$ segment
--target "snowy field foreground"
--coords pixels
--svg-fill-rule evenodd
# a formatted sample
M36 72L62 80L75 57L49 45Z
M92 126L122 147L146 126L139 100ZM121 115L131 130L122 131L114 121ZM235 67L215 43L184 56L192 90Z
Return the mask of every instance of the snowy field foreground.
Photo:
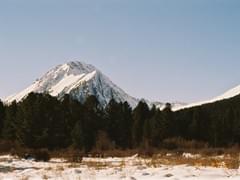
M68 163L59 159L53 159L47 163L30 161L28 160L20 160L10 156L0 156L0 180L13 180L18 179L22 180L41 179L50 179L55 180L59 179L70 180L122 180L179 180L221 180L225 179L236 180L240 180L240 170L232 170L224 168L200 167L194 167L186 165L170 166L172 165L155 165L151 163L152 160L138 158L137 156L126 158L108 158L104 159L98 158L84 158L82 164Z

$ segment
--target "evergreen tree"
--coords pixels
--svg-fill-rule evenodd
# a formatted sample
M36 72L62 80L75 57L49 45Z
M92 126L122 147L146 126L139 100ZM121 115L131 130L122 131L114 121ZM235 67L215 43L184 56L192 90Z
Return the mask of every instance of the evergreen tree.
M2 134L3 138L7 139L8 140L14 140L16 139L16 135L17 125L18 125L16 117L17 111L17 104L15 100L11 105L7 106L5 110L5 119L3 125L4 128L3 129Z
M68 144L69 146L69 142L68 138L67 133L68 128L67 123L64 117L63 107L61 105L60 101L59 101L54 97L48 96L50 95L46 95L43 97L44 101L39 107L43 107L42 112L45 116L42 118L46 121L46 125L42 128L43 132L47 132L48 143L48 147L52 149L57 148L63 148L67 147Z
M103 112L101 107L96 97L94 96L89 96L84 104L84 110L83 125L84 143L85 151L87 152L91 150L95 145L97 133L99 129L101 123L102 115L103 117Z
M66 94L61 100L46 94L38 94L32 93L20 103L13 102L11 105L5 106L0 101L0 129L2 137L7 140L16 141L22 145L31 148L39 148L60 149L68 147L72 145L77 148L88 152L95 147L101 147L100 149L112 148L112 147L124 149L138 147L142 145L148 146L161 147L162 140L174 137L180 137L189 140L194 140L207 142L211 147L225 147L240 143L240 95L232 98L217 102L182 110L176 112L172 112L170 104L167 104L165 109L161 111L154 106L149 110L148 106L145 102L141 101L133 111L127 102L118 104L115 100L111 100L105 109L100 105L96 97L90 95L83 105Z
M172 111L172 107L170 103L166 103L166 105L162 112L163 120L162 118L162 123L166 128L165 134L167 134L164 136L171 137L172 137L176 135L176 125L174 119L174 115Z
M152 132L151 136L152 140L152 145L156 147L160 146L162 141L167 138L168 138L169 134L168 130L169 126L168 121L166 118L164 118L163 114L159 109L155 114L153 118L152 119L152 127L151 125Z
M0 134L2 134L3 125L5 118L5 108L1 100L0 101Z
M82 121L82 119L84 115L83 109L83 105L77 101L73 99L68 95L65 95L62 102L61 103L62 110L61 110L63 114L63 118L65 122L66 134L66 142L68 145L68 146L72 144L72 143L76 144L76 141L73 142L73 128L74 130L78 121Z
M121 135L120 146L123 148L128 148L132 147L132 129L133 123L132 114L132 110L128 103L126 102L125 101L122 105L122 111L123 121L121 126L120 127L121 131Z
M132 114L133 120L133 125L132 134L133 142L134 146L139 146L142 142L143 144L143 139L144 127L143 129L146 120L150 117L150 113L148 105L145 102L141 101L140 101L136 108L133 111L133 116Z
M52 149L66 146L65 137L66 132L65 131L66 126L65 125L63 117L61 113L60 102L55 98L45 94L37 94L31 93L23 102L19 104L19 108L17 114L17 122L18 126L17 131L17 140L25 146L33 148L48 148Z
M107 131L111 139L117 147L126 148L130 146L131 142L131 130L132 124L131 109L128 103L127 102L123 103L118 103L114 100L111 100L106 108L107 120Z
M81 120L77 121L74 127L71 136L72 134L72 142L74 147L81 150L85 150L85 143L86 143L84 139L86 136L84 134L83 126Z

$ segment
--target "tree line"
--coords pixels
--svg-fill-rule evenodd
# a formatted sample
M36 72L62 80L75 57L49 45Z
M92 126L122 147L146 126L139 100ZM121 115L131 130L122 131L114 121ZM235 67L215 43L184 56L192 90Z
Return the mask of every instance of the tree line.
M106 107L102 107L95 96L89 96L83 104L73 99L67 94L60 100L47 94L42 94L30 93L27 98L18 103L14 102L9 105L5 105L0 101L0 139L17 143L24 147L36 149L45 148L54 150L71 147L88 152L95 148L99 148L106 150L110 148L129 149L143 147L149 147L162 148L164 143L168 139L178 137L188 140L194 140L208 143L211 147L225 147L240 143L240 96L210 104L200 106L175 112L171 111L171 105L167 103L164 110L161 111L154 106L150 108L144 101L140 101L136 108L132 109L127 102L121 103L111 100Z

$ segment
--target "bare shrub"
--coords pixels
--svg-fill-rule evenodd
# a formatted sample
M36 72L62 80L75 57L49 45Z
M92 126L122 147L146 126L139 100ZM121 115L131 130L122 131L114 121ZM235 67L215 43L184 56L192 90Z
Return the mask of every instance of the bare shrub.
M50 159L50 155L48 150L46 149L40 149L36 150L32 149L24 148L20 146L15 147L17 148L11 150L11 155L16 156L23 159L34 159L36 161L41 161L48 162Z
M11 149L10 154L14 156L18 156L16 157L23 159L27 159L27 156L30 156L31 152L31 150L27 148L24 148L18 145L17 144L15 148Z
M37 150L33 150L31 154L29 155L32 155L35 160L37 161L41 161L48 162L50 159L50 155L47 149L41 149Z
M186 140L182 138L178 137L174 137L176 138L172 138L166 139L164 140L162 146L167 149L171 150L180 149L192 149L207 148L208 146L208 144L207 143L193 140Z
M229 169L239 169L240 167L240 153L235 153L230 155L229 155L224 158L224 162L226 167Z
M8 153L12 150L10 149L14 149L15 147L15 143L11 141L5 140L0 140L0 153Z
M70 148L68 149L61 153L61 155L57 156L65 159L69 162L76 163L81 163L84 155L86 154L82 153L84 152L73 148Z
M103 131L99 131L97 137L96 146L96 150L103 151L110 150L114 149L114 146L107 134L107 133Z
M137 149L123 149L125 150L119 149L111 149L113 150L108 150L103 152L102 151L100 155L98 150L98 152L94 151L93 151L92 155L93 154L97 155L97 153L102 157L127 157L132 156L139 153L141 151Z

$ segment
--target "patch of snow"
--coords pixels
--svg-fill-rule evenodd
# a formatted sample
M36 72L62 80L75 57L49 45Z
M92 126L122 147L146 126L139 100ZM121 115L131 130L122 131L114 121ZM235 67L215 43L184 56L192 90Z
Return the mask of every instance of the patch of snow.
M201 155L199 154L183 153L183 155L182 156L189 159L196 159L201 157Z
M228 180L226 179L236 180L240 180L240 170L232 170L223 168L203 167L195 167L184 165L171 166L169 165L162 165L158 167L149 167L147 159L142 159L135 156L124 158L84 158L84 161L80 164L73 164L65 162L64 160L54 159L49 162L38 162L16 159L11 156L0 156L0 180L13 180L24 179L33 180L48 179L52 180L61 179L72 180L76 179L93 180L91 179L100 180L119 180L123 179L128 180L154 180L158 179L165 180L171 180L175 179L182 180ZM98 163L106 163L106 166L101 168L97 167ZM94 162L96 166L89 166L88 162Z

